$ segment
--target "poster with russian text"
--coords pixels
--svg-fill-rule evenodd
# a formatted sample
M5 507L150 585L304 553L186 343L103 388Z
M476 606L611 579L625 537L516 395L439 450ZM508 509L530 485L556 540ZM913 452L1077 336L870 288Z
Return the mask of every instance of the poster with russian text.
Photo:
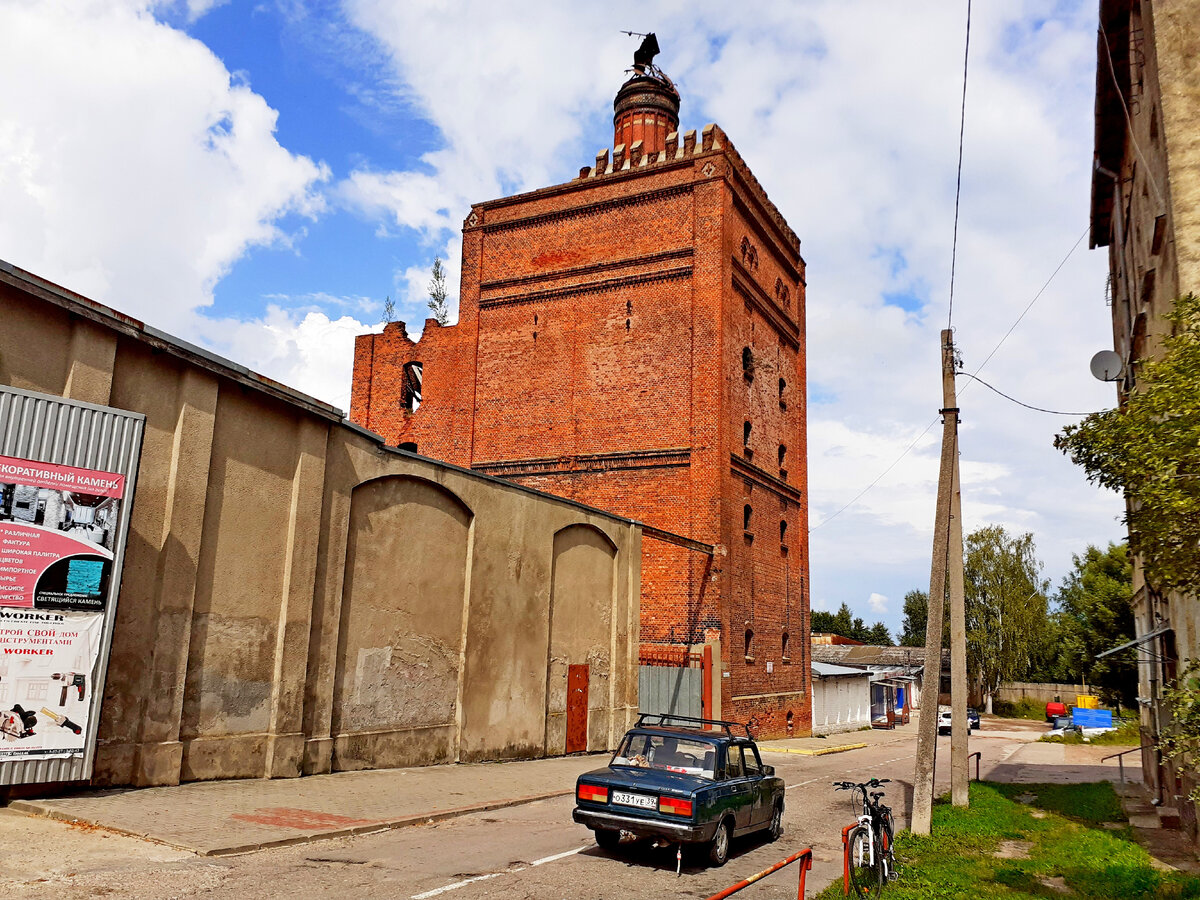
M0 456L0 607L53 610L103 611L107 599L125 482L124 475Z
M76 756L84 753L95 666L102 640L104 614L0 607L0 761Z

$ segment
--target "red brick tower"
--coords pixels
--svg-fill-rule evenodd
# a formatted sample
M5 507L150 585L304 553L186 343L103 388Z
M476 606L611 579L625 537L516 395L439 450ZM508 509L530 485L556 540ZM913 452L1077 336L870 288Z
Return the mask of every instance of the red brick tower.
M459 323L442 328L429 318L419 343L411 342L402 322L356 340L351 419L402 447L646 522L642 570L641 639L644 643L699 644L719 635L722 650L721 713L726 719L756 719L764 737L807 734L811 728L805 405L805 268L797 238L719 127L677 134L679 95L665 75L648 65L622 86L614 104L615 145L569 183L475 205L464 222Z

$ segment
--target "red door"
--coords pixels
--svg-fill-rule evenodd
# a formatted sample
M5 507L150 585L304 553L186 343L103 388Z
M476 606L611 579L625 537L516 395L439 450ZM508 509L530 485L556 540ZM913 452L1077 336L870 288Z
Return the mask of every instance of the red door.
M582 752L587 750L587 734L589 666L585 664L573 665L568 666L566 753Z

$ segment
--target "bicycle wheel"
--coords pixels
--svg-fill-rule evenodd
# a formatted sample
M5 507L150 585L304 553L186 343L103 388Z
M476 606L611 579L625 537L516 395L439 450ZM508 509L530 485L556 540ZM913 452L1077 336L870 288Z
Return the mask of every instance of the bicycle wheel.
M894 880L896 876L896 866L894 850L894 840L895 832L894 821L890 809L885 808L881 816L882 830L880 837L883 850L883 858L885 865L883 876L884 880Z
M848 840L850 882L856 897L873 897L879 895L882 884L882 859L877 846L872 854L872 838L867 828L860 826L851 831Z

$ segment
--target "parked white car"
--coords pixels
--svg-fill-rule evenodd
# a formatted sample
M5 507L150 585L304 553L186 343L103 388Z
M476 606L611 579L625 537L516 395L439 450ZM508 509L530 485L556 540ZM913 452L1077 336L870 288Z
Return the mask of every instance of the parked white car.
M939 706L938 725L938 734L950 734L952 727L952 712L950 707L946 706ZM967 730L969 736L975 726L970 716L968 714L967 725Z

